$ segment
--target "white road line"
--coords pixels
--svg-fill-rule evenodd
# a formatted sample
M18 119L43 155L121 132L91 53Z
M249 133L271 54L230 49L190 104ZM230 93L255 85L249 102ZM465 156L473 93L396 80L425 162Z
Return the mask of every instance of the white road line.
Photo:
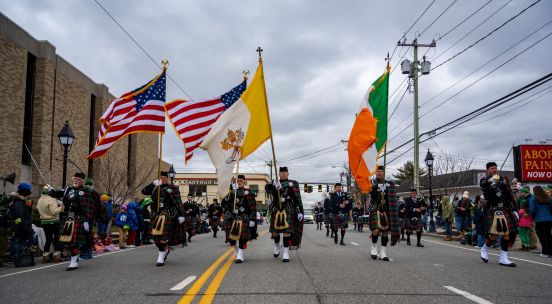
M426 242L428 242L437 244L461 249L471 251L478 252L479 254L480 250L462 247L449 244L446 244L438 242L425 239ZM535 261L524 259L523 259L510 256L508 258L513 260L517 260L536 264L541 265L552 267L552 264L543 263ZM499 256L499 254L489 252L490 255Z
M493 304L493 303L484 299L474 295L462 290L456 288L452 286L442 286L445 288L453 292L463 296L468 299L477 303L482 304Z
M359 246L359 244L354 242L352 242L350 243L356 246Z
M196 279L198 277L194 276L190 276L185 279L170 289L172 291L181 290Z
M47 268L63 265L65 265L69 263L69 261L65 262L57 263L45 266L39 267L34 268L17 272L15 272L3 275L0 275L0 278L6 277L19 274L30 272ZM149 246L150 245L145 245L147 246L141 246L134 248L129 248L122 250L112 252L104 253L99 255L95 255L93 259L113 254L127 252L137 249L141 248L145 248Z

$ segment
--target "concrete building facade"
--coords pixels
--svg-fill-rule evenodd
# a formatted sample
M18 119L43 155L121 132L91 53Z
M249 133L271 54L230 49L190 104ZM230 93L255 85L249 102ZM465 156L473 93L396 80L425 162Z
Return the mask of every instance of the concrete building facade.
M213 199L217 199L220 203L221 200L218 194L218 181L216 173L177 173L175 179L174 183L179 186L180 192L183 200L185 200L188 194L192 195L195 201L204 205L213 203ZM270 178L268 174L252 173L243 173L246 178L246 187L250 188L251 191L256 194L257 210L264 210L268 209L267 194L266 196L265 185L270 182Z
M0 136L2 140L0 158L0 177L16 172L16 183L23 181L32 183L36 193L46 182L60 188L62 181L62 169L63 149L57 136L67 120L76 138L70 150L67 178L68 185L74 172L82 171L88 176L94 179L96 188L100 191L112 192L115 196L124 191L128 196L136 196L143 183L154 180L157 172L157 151L150 148L157 146L158 136L153 134L137 134L122 139L112 148L107 157L95 160L84 159L94 147L98 131L98 120L114 97L106 85L96 83L56 53L56 48L47 41L37 40L0 12L0 99L2 107L0 111ZM8 183L3 191L8 192L13 191L14 187ZM41 178L37 166L43 174L45 181ZM169 167L164 162L164 169Z

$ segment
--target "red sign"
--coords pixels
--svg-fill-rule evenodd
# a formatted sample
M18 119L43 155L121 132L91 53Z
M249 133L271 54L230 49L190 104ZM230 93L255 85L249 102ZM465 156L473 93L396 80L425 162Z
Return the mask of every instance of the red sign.
M522 180L526 182L548 182L552 181L552 145L520 145L519 148L520 148L519 152L522 177Z

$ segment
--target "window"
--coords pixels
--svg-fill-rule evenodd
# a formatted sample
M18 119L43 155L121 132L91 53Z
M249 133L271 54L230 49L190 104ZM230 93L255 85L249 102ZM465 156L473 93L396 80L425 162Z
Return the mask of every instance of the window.
M257 185L250 185L250 189L252 193L256 196L257 196L259 190L259 186Z
M36 62L36 57L32 54L28 52L27 63L26 83L25 92L25 99L24 118L23 135L22 158L22 164L27 165L31 165L31 156L27 149L32 152L32 136L34 100L35 86Z
M204 192L205 194L207 191L207 186L205 185L189 185L189 190L190 188L189 194L193 196L194 197L202 197Z

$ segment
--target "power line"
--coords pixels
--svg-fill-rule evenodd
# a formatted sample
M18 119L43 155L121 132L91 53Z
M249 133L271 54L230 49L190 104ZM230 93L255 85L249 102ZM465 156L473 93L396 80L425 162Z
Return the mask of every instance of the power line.
M97 0L93 0L118 26L132 41L159 69L162 69L161 65L142 47L128 31L111 15L107 9L100 4ZM168 72L166 75L188 98L193 99L170 75Z
M303 156L303 157L291 160L280 162L281 163L289 164L290 163L299 161L303 161L315 158L335 152L340 150L343 148L338 146L332 149L316 154L317 155Z
M422 103L420 107L421 107L430 102L447 91L477 72L501 56L521 43L526 40L533 35L543 28L552 23L552 18L551 20L531 33L527 35L522 39L494 57L473 71L460 80L455 83L432 97L423 103Z
M450 33L456 29L472 17L476 14L482 9L492 2L494 0L489 0L475 11L459 23L444 34L437 39L436 42L442 39Z
M298 159L312 155L319 153L326 150L334 148L339 146L340 148L341 143L337 143L339 144L334 144L330 146L326 147L316 151L312 152L296 157L295 157L280 161L280 163L288 162L294 160Z
M475 27L454 43L450 46L444 51L442 52L434 58L432 59L436 59L440 57L447 52L477 29L485 23L489 21L495 15L505 7L511 2L514 0L511 0L504 4L495 11L490 15L483 19L484 20Z
M513 56L501 64L478 79L467 86L463 89L459 91L436 106L432 108L420 116L420 118L424 117L425 116L434 110L440 107L449 101L453 98L464 92L469 88L488 76L512 61L545 39L552 35L552 31L550 33L540 39L526 48L522 51Z
M391 120L394 114L398 107L401 103L404 97L408 91L408 88L406 88L404 92L399 101L393 110L388 120Z
M538 0L533 3L524 9L516 15L509 19L501 25L490 32L481 38L464 49L433 68L430 70L432 71L436 69L462 54L471 48L487 38L497 31L504 27L507 24L525 12L530 8L539 3L542 0Z
M416 40L418 38L428 29L438 20L458 1L459 0L454 0L437 18L430 24L419 34L416 36Z
M490 110L502 105L552 80L552 72L500 98L454 120L450 122L433 129L430 131L422 133L420 136L431 134L431 137L420 142L422 143L440 135L469 121ZM393 153L404 146L405 146L415 140L411 139L386 153L388 155ZM433 134L437 131L451 125L451 127L439 133ZM403 155L412 149L412 147L402 153L399 157ZM387 163L389 163L398 158L397 157Z

